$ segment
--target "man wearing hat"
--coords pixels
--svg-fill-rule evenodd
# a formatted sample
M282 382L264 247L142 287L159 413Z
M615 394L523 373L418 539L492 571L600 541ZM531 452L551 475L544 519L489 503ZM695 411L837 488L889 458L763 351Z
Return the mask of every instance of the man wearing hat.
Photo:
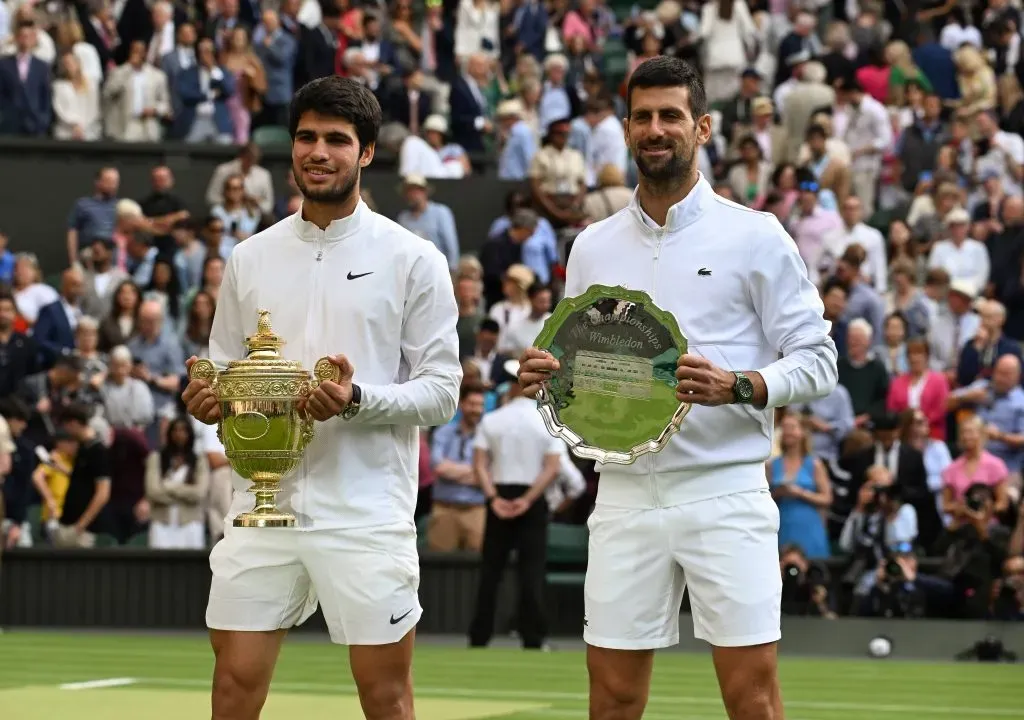
M434 114L427 117L423 123L421 135L409 134L402 140L399 152L399 173L402 177L419 176L429 179L460 179L470 172L471 168L466 152L457 145L445 145L445 140L449 130L447 120L441 115Z
M531 165L537 149L533 131L524 119L525 109L521 100L516 99L502 101L497 107L496 116L504 143L498 161L498 177L503 180L522 181L528 178Z
M954 281L961 280L978 289L984 288L988 282L990 274L990 262L989 253L985 245L967 236L970 226L970 217L967 211L958 206L945 215L944 220L949 237L935 243L929 257L929 267L940 267L946 270Z
M946 302L933 319L928 336L931 361L933 369L947 372L951 382L955 381L960 354L964 346L974 338L981 324L980 316L973 310L978 290L966 280L953 280L950 285Z
M785 129L774 123L774 106L772 100L765 96L754 98L750 103L751 124L747 125L737 125L734 129L733 139L728 152L729 159L739 159L739 141L749 135L754 137L760 147L766 162L774 165L784 160L788 141Z
M425 177L418 175L408 175L403 180L400 191L405 197L408 208L400 212L396 219L399 225L419 236L432 242L446 257L450 268L454 270L457 266L460 255L459 241L453 213L448 206L428 200L432 189Z

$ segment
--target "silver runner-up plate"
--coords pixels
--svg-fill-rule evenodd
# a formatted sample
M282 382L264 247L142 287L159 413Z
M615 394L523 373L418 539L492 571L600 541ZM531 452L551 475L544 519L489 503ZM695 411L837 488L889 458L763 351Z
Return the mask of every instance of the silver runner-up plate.
M575 456L608 464L630 464L643 454L660 452L679 428L691 405L677 401L675 374L679 357L686 353L687 343L673 314L657 307L645 292L595 284L578 297L566 298L560 301L535 341L535 346L552 354L561 364L538 393L538 408L549 432L564 441Z

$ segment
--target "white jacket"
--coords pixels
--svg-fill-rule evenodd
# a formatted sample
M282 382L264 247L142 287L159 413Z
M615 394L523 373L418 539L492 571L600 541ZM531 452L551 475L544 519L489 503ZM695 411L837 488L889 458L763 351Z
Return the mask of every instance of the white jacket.
M763 464L770 455L774 407L805 402L828 395L837 386L837 354L816 288L810 283L794 242L771 214L754 211L717 196L703 175L688 196L669 210L665 228L654 229L646 221L635 196L629 206L607 219L588 227L576 240L567 265L566 296L577 296L594 283L646 291L660 308L673 312L693 354L700 354L722 369L760 372L768 389L768 407L764 410L737 404L714 407L694 406L667 447L656 455L645 455L629 466L600 465L599 504L638 508L671 506L731 493L768 487Z
M326 232L301 219L301 211L239 244L231 254L220 293L210 339L210 358L219 365L245 356L244 338L256 331L258 309L270 310L273 330L287 342L281 353L311 371L319 357L343 353L354 365L354 382L362 388L361 410L351 421L336 417L316 425L316 435L297 470L283 479L278 507L295 513L302 529L352 528L413 521L418 487L419 427L445 424L454 416L462 377L456 331L457 309L446 259L433 245L359 203L352 216L332 222ZM235 492L229 516L251 509L254 502L246 481L234 475Z

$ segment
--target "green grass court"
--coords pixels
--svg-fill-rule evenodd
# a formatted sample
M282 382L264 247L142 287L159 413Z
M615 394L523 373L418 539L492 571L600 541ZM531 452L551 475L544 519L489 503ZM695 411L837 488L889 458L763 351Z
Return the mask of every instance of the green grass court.
M207 717L211 656L203 636L108 636L16 632L0 636L0 717L4 720L194 720ZM962 720L995 720L1024 717L1024 677L1019 666L786 658L781 668L788 720L908 720L912 718L946 718ZM586 678L582 651L573 649L540 654L510 649L471 650L433 645L421 640L415 663L418 720L541 720L586 718ZM264 720L348 720L362 717L350 679L345 651L321 642L295 638L285 646ZM708 656L666 652L659 656L647 718L651 720L721 720L725 718Z

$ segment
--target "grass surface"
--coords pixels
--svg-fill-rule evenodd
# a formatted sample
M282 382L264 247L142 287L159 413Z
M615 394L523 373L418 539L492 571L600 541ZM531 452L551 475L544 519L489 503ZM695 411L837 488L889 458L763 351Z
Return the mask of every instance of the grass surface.
M209 717L208 693L212 664L205 638L198 636L125 636L42 634L16 632L0 636L0 717L4 720L176 720ZM966 720L999 720L1024 717L1024 677L1019 666L920 664L892 661L799 659L785 658L781 670L788 720L881 720L943 718ZM471 650L420 643L416 654L415 675L418 720L474 720L499 717L507 720L586 719L587 689L583 652L570 650L541 654L505 649ZM344 649L323 643L297 640L285 645L263 720L312 720L360 717ZM665 652L658 657L651 699L645 718L652 720L721 720L725 719L709 657ZM92 687L105 680L116 687Z

